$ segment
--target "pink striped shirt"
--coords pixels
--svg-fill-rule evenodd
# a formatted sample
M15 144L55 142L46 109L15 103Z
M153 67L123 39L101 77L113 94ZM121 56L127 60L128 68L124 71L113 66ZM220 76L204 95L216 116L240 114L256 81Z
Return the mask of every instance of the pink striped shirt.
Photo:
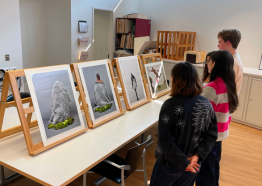
M215 112L217 119L218 134L218 138L217 141L221 141L227 138L229 134L229 124L231 120L231 115L229 111L229 101L228 99L226 86L223 80L219 77L216 80L211 82L204 87L203 91L202 96L206 97L211 103Z

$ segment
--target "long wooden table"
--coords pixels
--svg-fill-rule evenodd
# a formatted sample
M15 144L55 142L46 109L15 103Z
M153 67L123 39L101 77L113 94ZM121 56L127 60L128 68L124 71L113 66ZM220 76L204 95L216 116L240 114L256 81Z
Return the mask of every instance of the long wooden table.
M150 102L132 111L128 111L123 115L100 126L94 129L90 129L85 133L78 136L36 156L29 156L23 134L22 133L18 133L0 140L0 164L43 185L63 186L68 184L121 148L145 132L150 128L157 123L159 112L163 102L170 97L166 95ZM15 110L10 110L4 122L4 128L12 127L20 123L18 118L15 118ZM33 142L36 143L41 141L40 133L38 127L31 130Z

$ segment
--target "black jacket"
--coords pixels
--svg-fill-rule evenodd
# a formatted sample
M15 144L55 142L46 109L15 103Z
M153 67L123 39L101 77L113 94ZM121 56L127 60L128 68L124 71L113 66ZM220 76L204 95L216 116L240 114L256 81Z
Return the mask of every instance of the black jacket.
M159 117L158 130L158 137L159 137L156 148L155 155L158 162L163 165L167 165L169 163L181 172L185 171L190 162L190 161L187 159L197 153L199 157L199 161L203 161L207 156L213 147L216 141L217 137L217 123L215 113L211 104L205 97L200 95L195 97L174 96L164 102L161 109Z

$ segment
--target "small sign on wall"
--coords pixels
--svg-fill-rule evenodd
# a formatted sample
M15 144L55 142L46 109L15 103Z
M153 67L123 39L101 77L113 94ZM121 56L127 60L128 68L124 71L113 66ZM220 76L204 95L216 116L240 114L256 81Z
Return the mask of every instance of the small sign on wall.
M87 23L86 21L79 21L78 24L78 31L81 33L87 33L88 32L88 28Z
M87 47L89 39L89 37L79 37L79 46L82 47Z
M87 61L88 57L88 51L80 51L79 54L79 61Z

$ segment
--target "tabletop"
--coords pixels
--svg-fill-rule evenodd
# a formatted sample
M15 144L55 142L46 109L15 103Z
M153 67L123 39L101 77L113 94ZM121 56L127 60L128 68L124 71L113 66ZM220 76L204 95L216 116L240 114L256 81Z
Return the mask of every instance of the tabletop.
M160 109L163 102L170 96L163 96L144 105L132 111L128 111L123 115L108 122L94 129L90 129L86 132L55 147L41 153L35 156L29 156L24 138L23 133L18 133L0 140L0 164L29 178L41 184L59 186L68 184L81 175L131 141L146 131L156 123L157 123ZM7 116L4 121L4 129L11 127L20 123L19 119L15 118L15 108L11 108L6 115ZM31 135L34 143L42 141L38 127L31 129Z

